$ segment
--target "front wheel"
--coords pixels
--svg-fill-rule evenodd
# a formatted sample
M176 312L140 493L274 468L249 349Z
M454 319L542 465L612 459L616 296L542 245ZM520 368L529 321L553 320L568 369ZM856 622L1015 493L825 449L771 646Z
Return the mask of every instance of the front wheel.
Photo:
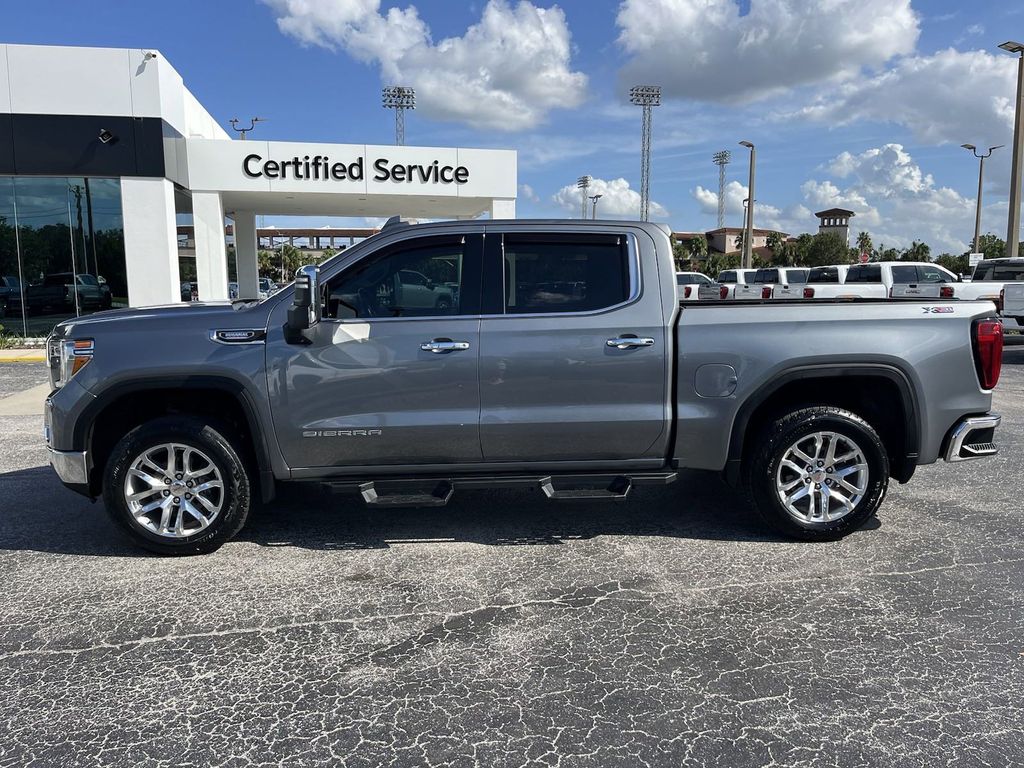
M250 482L244 463L229 440L211 425L191 417L163 417L139 426L127 434L114 448L107 463L104 476L104 498L106 509L115 523L143 548L164 555L187 555L213 552L242 529L250 509Z
M836 540L856 530L875 514L884 498L888 486L889 464L885 447L875 430L857 415L837 407L812 407L790 412L773 421L760 435L747 467L746 485L757 511L772 528L789 537L811 541Z

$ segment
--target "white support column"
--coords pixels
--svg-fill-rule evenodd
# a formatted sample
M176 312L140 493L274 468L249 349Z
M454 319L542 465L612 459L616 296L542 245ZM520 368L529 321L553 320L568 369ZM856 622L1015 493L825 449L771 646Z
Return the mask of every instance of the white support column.
M201 300L228 300L228 278L227 257L224 230L224 213L220 194L215 192L193 192L192 199L198 290Z
M490 219L513 219L516 217L515 208L516 199L495 199L491 201Z
M122 177L120 182L129 305L134 306L146 306L180 302L181 294L178 258L175 202L173 183L163 178L146 178Z
M233 217L236 260L236 272L239 289L238 298L256 298L258 294L258 266L256 220L255 213L251 211L236 211Z

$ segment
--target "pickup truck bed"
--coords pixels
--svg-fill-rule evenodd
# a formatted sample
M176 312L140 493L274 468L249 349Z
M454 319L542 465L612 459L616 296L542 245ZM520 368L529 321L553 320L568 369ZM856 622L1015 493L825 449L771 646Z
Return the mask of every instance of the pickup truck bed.
M355 490L371 505L443 505L457 487L530 483L553 499L622 499L635 483L672 481L680 467L716 471L744 490L765 522L791 537L809 540L835 539L856 530L881 504L890 477L905 483L919 464L992 455L999 417L989 413L1003 337L991 302L790 301L680 302L669 234L659 226L634 222L488 221L408 225L396 222L322 266L302 268L295 284L263 300L103 312L58 326L48 344L54 390L47 402L46 432L53 465L67 486L90 497L102 495L110 517L140 545L165 554L208 552L223 544L244 524L253 496L270 502L279 481L313 481L333 490ZM429 280L414 297L401 274L411 269ZM444 301L422 301L430 286L445 286Z

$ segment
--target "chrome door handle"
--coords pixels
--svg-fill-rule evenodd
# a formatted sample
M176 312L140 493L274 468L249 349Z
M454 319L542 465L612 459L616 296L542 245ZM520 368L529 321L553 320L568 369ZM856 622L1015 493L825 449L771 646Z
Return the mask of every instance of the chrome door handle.
M420 344L420 350L431 352L437 354L466 350L470 348L470 343L465 341L454 341L450 339L442 339L438 338L431 341Z
M637 347L643 347L654 346L655 340L651 337L621 336L616 338L608 339L606 343L608 347L612 347L620 349L627 349Z

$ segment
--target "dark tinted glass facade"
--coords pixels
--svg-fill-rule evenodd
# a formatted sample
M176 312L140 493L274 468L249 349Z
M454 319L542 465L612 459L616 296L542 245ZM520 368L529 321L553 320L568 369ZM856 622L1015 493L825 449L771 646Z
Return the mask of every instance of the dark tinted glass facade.
M19 176L0 178L0 324L6 334L45 336L60 321L99 310L128 305L120 185L119 180L106 178Z

